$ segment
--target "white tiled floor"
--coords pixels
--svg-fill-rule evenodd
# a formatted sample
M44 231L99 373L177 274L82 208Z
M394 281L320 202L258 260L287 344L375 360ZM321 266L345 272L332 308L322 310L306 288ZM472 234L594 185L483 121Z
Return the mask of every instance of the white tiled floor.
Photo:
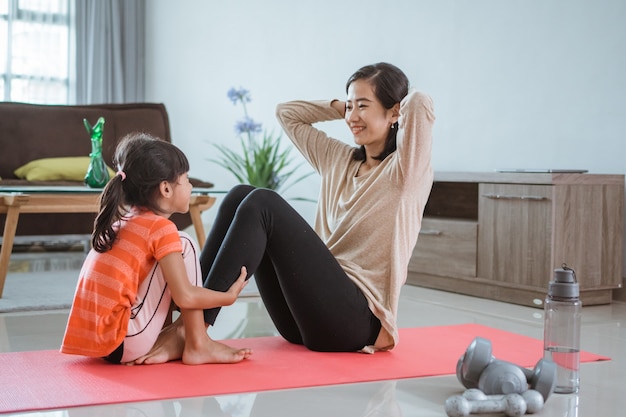
M449 396L462 392L463 388L454 376L424 378L245 394L76 408L15 415L59 417L106 416L178 416L182 417L207 416L257 417L298 416L353 417L370 416L445 416L443 404ZM611 361L582 364L581 369L581 388L578 395L552 395L538 416L626 416L626 304L617 302L607 306L585 307L583 312L582 349L611 357ZM415 287L405 286L401 299L399 321L400 327L477 323L518 333L537 338L542 338L543 314L541 310ZM0 313L0 352L50 349L58 349L68 311L49 311L32 313ZM234 305L223 310L211 335L217 338L248 337L276 335L259 298L242 298Z

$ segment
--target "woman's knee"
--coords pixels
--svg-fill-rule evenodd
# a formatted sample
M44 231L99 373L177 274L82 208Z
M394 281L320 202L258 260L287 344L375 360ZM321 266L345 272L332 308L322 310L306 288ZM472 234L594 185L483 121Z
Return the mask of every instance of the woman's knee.
M265 208L272 207L277 203L282 204L286 201L275 191L270 189L260 188L256 188L250 192L242 202L242 205L251 206L255 206Z
M229 203L234 202L237 204L245 198L252 192L256 190L256 187L246 184L240 184L233 187L226 195L223 202Z
M255 187L248 185L244 184L240 184L235 186L227 193L222 201L219 206L218 211L224 215L231 216L236 211L240 204L251 192L255 190Z

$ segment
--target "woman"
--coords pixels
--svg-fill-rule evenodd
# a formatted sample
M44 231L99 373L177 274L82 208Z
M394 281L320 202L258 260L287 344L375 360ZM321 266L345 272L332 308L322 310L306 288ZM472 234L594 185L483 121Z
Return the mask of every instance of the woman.
M431 131L435 119L430 97L416 91L409 91L408 78L396 67L385 62L361 68L347 81L347 101L296 101L278 105L277 116L283 128L298 149L321 176L321 188L314 230L282 197L272 191L240 184L226 195L220 206L200 259L206 288L225 292L235 279L242 265L254 276L258 289L270 316L281 335L287 340L317 351L371 351L392 349L398 341L396 318L400 290L406 279L408 262L417 239L423 212L433 181L431 162ZM316 122L341 119L345 119L353 135L357 148L331 138L312 126ZM213 324L220 310L216 308L204 311L206 324Z

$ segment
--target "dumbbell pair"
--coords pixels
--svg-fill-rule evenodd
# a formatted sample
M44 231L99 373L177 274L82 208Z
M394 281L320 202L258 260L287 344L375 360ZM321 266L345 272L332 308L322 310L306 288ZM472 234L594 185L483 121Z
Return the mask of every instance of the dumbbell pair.
M556 364L550 360L540 359L533 370L527 369L508 362L497 360L492 355L491 341L483 338L476 337L458 361L456 371L457 377L465 388L477 388L487 395L510 394L521 394L530 388L539 392L545 401L554 390L556 382Z

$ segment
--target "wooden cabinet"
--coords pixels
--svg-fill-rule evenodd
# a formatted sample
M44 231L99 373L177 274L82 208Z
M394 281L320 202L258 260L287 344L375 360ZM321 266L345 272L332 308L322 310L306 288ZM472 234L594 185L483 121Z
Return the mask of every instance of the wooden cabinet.
M435 181L425 212L420 236L409 265L407 283L519 304L541 307L554 269L559 267L564 263L575 270L581 289L581 296L584 305L611 303L613 289L622 284L624 209L624 175L605 175L566 173L450 173L435 173Z

